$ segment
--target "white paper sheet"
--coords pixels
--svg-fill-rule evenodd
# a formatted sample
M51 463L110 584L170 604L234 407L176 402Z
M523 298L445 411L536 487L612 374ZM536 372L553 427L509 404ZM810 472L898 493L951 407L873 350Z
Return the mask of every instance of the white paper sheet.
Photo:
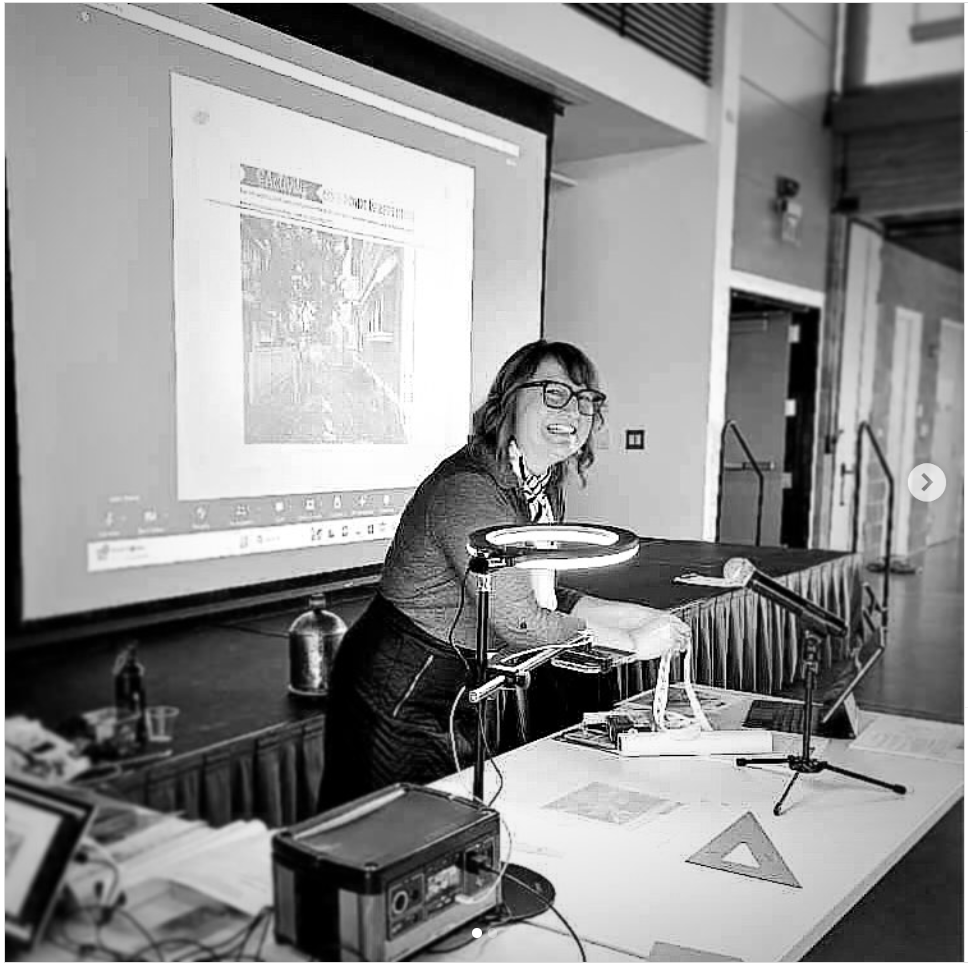
M964 730L963 725L921 721L913 722L898 717L879 716L849 745L851 750L876 752L912 756L956 762L964 762Z

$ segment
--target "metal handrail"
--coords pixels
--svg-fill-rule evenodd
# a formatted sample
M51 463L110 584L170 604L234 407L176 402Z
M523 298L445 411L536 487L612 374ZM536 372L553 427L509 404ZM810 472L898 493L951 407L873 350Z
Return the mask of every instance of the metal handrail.
M764 476L759 464L739 428L735 420L730 419L724 424L721 435L718 502L717 506L716 541L719 542L721 530L721 523L725 477L725 446L727 431L732 430L758 478L757 512L756 523L756 534L755 543L758 547L761 543L761 537L764 493Z
M858 427L855 455L855 487L853 503L852 553L858 552L860 521L860 498L862 487L862 459L864 433L868 436L887 480L888 488L882 602L879 610L882 629L886 630L888 621L889 582L893 533L894 509L894 479L887 462L869 422L863 420Z

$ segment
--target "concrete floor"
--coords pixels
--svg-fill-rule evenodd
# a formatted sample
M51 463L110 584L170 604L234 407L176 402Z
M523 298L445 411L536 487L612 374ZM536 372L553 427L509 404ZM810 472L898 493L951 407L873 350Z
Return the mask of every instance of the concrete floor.
M964 821L962 800L904 857L806 957L805 961L964 961ZM889 595L890 618L888 647L882 659L857 690L858 705L962 723L964 715L964 541L958 540L934 547L910 560L922 570L913 575L891 575ZM883 576L867 573L880 600Z
M958 540L935 546L910 559L921 571L912 575L891 575L889 594L889 642L883 658L858 688L857 699L860 705L869 704L928 718L962 722L964 712L964 541ZM884 576L868 572L866 576L880 600Z

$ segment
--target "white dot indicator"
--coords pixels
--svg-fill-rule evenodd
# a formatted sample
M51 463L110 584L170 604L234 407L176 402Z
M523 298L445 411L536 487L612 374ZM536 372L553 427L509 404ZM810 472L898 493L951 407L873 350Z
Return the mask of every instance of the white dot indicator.
M483 936L483 932L481 928L476 927L471 930L472 938L479 939Z

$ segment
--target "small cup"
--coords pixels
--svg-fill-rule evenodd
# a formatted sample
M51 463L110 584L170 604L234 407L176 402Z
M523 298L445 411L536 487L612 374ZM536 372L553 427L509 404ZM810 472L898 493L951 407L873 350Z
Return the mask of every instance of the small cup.
M117 710L114 726L113 745L117 755L121 757L128 756L135 752L140 745L139 724L141 717L139 713L126 710Z
M172 706L160 705L146 707L145 717L148 741L158 743L171 743L173 736L174 722L179 713L179 708Z
M93 736L94 743L100 750L102 755L122 757L130 754L139 746L138 725L140 717L138 713L113 707L105 707L82 714Z

